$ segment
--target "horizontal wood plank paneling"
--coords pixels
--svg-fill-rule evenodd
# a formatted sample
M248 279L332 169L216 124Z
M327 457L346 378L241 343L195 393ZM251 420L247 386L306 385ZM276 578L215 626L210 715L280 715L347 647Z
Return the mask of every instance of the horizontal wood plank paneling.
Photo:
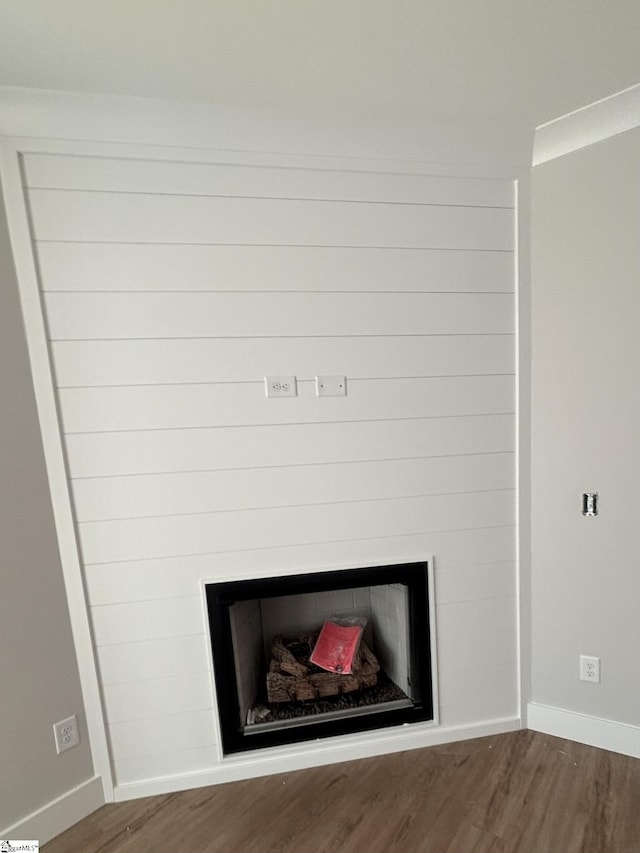
M72 485L77 521L169 515L326 503L512 488L514 479L514 453L437 458L340 463L325 465L152 475L118 478L96 478L77 481Z
M114 768L117 784L121 785L138 782L146 779L191 773L217 766L219 762L219 753L217 747L199 747L194 749L174 750L167 749L165 744L165 748L155 754L114 761Z
M451 670L447 669L442 673L439 686L439 701L441 707L463 707L470 702L477 703L495 699L496 696L509 696L512 691L512 686L517 678L517 663L511 663L496 665L485 665L476 661L475 665L462 669Z
M104 702L110 724L134 720L142 720L154 717L173 715L208 709L213 713L213 697L210 679L200 673L161 679L154 679L124 684L111 685L104 688Z
M510 524L514 522L514 496L511 490L475 494L452 495L308 506L144 519L132 519L80 523L79 529L83 558L88 563L123 561L256 548L264 548L373 537L413 535L428 531Z
M244 338L75 341L57 341L52 344L53 360L59 387L245 381L269 375L286 375L292 372L300 379L312 379L317 373L347 375L351 379L437 376L463 374L511 373L514 369L514 335L415 336L409 337L400 335L392 337L322 338L257 338L248 343Z
M513 213L511 209L329 201L157 195L126 193L32 189L29 193L34 233L36 240L208 244L342 246L512 250L513 246Z
M209 709L202 711L196 711L166 716L150 717L140 720L133 720L111 724L109 728L109 737L114 750L122 760L133 759L156 754L165 750L170 743L172 750L204 748L214 746L217 740L213 713Z
M441 706L440 711L440 725L456 727L474 724L478 720L484 720L489 721L494 720L513 719L518 717L519 708L515 682L508 692L498 693L480 700L475 700L473 696L469 697L463 705Z
M439 672L443 673L472 668L479 659L486 667L514 663L517 659L517 647L514 639L516 635L517 601L511 597L505 597L441 604L438 609L437 634Z
M92 608L92 619L94 639L97 646L108 645L114 643L135 643L145 640L187 636L202 633L204 628L202 598L191 588L190 595L161 600L162 599Z
M167 638L154 637L146 640L137 640L133 642L124 641L98 647L98 660L102 683L108 685L196 673L208 672L209 662L207 648L208 636L203 633L192 633L184 636L174 636ZM194 632L196 628L190 621L185 629ZM111 636L125 636L120 634L114 634L113 626Z
M48 293L45 298L51 340L80 339L254 337L369 335L484 334L513 334L514 303L512 294L403 294L215 293Z
M435 580L436 600L438 604L444 604L462 601L479 600L487 598L510 596L515 597L517 593L516 584L516 566L514 562L508 560L503 562L489 563L480 562L476 565L437 567Z
M181 291L185 290L224 291L414 291L513 292L513 253L509 251L479 250L415 249L285 246L249 246L42 242L37 245L44 290L99 291Z
M449 600L462 600L495 596L501 591L488 580L485 585L468 576L476 570L483 573L485 564L511 562L515 552L515 528L511 525L464 529L459 527L453 530L394 537L336 542L329 541L299 546L288 546L258 551L253 550L86 565L87 594L92 605L114 604L185 596L199 588L203 580L213 581L218 578L230 579L251 576L262 577L289 573L422 560L428 555L435 555L437 581L436 596ZM515 577L507 571L502 595L512 593Z
M435 558L438 647L443 716L479 721L517 702L515 591L513 186L505 181L418 175L46 154L26 156L24 166L54 372L114 764L119 783L204 769L218 762L202 582L226 578L255 577ZM290 399L266 399L264 375L297 375L299 395ZM314 377L320 374L346 375L346 398L315 398Z
M485 207L513 207L513 190L511 181L492 179L456 178L434 175L409 175L375 172L246 166L221 163L194 163L88 157L72 157L41 154L28 154L23 158L27 186L34 188L92 190L162 194L230 196L267 198L287 198L391 202L478 206Z
M379 380L348 380L348 397L315 397L314 382L299 383L297 398L265 398L264 383L91 388L61 390L59 394L65 433L84 432L227 426L237 425L341 421L508 413L513 410L513 376L478 376L417 379Z
M206 429L153 430L119 433L91 433L68 435L66 441L71 476L75 478L184 471L344 462L506 451L515 450L515 417L511 414L497 415L397 420L321 423Z

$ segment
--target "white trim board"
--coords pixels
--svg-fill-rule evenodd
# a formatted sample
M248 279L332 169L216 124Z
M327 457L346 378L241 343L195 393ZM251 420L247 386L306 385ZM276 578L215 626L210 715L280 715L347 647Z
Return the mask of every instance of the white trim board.
M26 203L21 176L19 151L8 142L0 145L0 168L9 230L17 276L24 324L50 492L79 672L94 767L104 787L104 797L109 802L112 798L111 770L97 669L93 651L90 625L68 483L46 334Z
M12 825L0 830L0 835L5 838L33 838L44 844L89 815L105 803L101 777L94 776Z
M342 736L312 743L307 742L294 747L280 747L225 758L220 766L203 771L148 779L116 786L114 790L115 801L122 801L200 787L304 769L377 756L516 731L522 728L521 718L514 716L468 725L440 727L432 723L414 724L350 736Z
M471 176L515 178L529 167L531 144L530 134L510 133L499 125L470 121L448 124L431 121L403 126L360 121L350 116L308 112L292 113L251 109L229 105L115 95L77 93L14 87L0 87L0 136L48 140L149 145L164 148L191 149L194 154L212 149L237 157L262 158L287 156L290 163L312 166L313 159L333 158L335 168L339 157L346 169L377 170L384 160L389 171L412 172L416 169L434 174L465 174Z
M531 351L531 182L529 175L516 181L516 250L515 254L516 272L516 379L516 419L517 536L518 571L517 576L518 624L517 637L518 646L517 655L519 678L519 705L521 717L526 720L526 711L531 692L531 510L530 503L531 481Z
M532 702L528 707L528 728L535 731L634 757L640 759L640 727L604 719Z
M640 83L634 86L593 103L538 127L535 133L532 166L537 166L615 135L640 126Z

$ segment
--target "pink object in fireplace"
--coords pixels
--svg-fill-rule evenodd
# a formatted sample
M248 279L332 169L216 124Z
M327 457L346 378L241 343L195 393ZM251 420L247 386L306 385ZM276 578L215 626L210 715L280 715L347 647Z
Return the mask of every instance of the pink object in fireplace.
M348 674L352 672L354 661L363 631L364 624L339 624L334 621L327 620L324 623L310 657L311 662L325 670L342 674Z

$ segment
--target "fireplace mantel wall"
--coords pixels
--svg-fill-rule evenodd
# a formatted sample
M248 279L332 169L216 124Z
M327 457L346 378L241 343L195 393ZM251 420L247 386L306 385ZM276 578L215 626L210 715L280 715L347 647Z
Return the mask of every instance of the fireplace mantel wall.
M515 551L515 420L514 197L512 181L475 169L297 156L20 140L5 158L3 177L10 175L8 205L32 353L42 374L42 351L33 354L38 331L27 257L37 267L61 427L57 440L65 457L106 730L118 797L212 781L223 765L216 726L201 582L434 558L440 719L437 733L414 733L412 746L518 723L517 617ZM294 399L265 399L263 376L295 374L299 393ZM347 375L348 397L318 399L313 392L315 374ZM20 204L29 206L32 230L27 247ZM23 199L15 189L18 159L23 160ZM358 754L377 751L370 736ZM273 772L268 762L250 772Z

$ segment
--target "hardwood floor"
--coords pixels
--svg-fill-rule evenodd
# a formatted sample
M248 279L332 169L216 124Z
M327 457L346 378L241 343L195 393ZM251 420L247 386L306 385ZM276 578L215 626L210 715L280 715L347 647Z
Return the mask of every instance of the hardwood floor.
M640 760L527 731L480 739L105 806L43 847L43 853L302 853L637 853L640 849Z

